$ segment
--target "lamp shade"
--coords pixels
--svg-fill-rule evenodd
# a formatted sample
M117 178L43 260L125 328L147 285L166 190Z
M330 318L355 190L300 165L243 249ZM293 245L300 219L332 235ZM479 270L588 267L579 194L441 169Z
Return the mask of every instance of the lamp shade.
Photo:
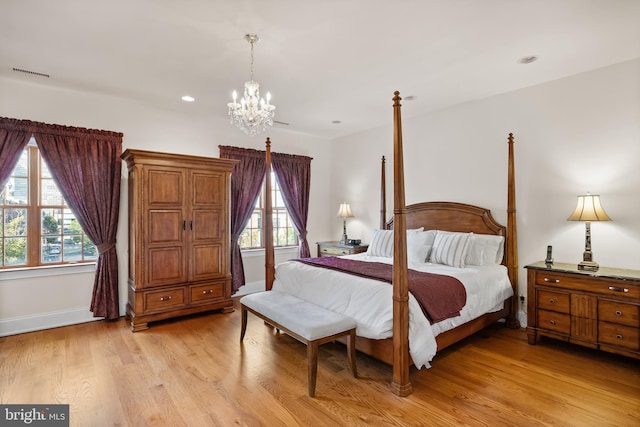
M576 208L567 220L572 221L611 221L611 219L603 209L600 202L600 196L587 194L588 195L579 195Z
M352 217L354 216L351 211L350 206L347 202L340 204L340 206L336 216L338 217L347 218Z

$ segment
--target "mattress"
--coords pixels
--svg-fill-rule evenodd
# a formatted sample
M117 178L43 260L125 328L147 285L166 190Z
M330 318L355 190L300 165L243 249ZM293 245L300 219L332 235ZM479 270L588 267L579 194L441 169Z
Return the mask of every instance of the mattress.
M390 284L376 280L356 276L333 270L316 267L293 261L287 261L276 266L275 279L272 289L289 293L312 303L351 317L357 324L357 336L373 339L383 339L391 337L393 332L393 288ZM484 314L502 309L504 300L513 294L506 267L496 264L458 268L432 263L410 263L408 268L431 273L448 275L456 278L464 285L468 298L459 316L447 319L432 325L424 315L415 298L410 294L409 303L409 351L415 366L428 368L437 351L436 336ZM392 258L370 256L364 253L344 257L365 262L379 262L393 264Z

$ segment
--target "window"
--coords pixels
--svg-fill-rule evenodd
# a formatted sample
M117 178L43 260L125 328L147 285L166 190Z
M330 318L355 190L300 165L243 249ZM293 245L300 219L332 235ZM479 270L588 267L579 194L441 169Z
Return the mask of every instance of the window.
M55 183L46 164L40 155L34 139L32 138L19 160L0 195L1 259L0 268L20 268L88 261L95 261L97 257L97 248L86 236Z
M271 174L272 192L274 247L298 246L298 240L297 233L289 215L285 207L281 191L274 174ZM240 249L253 249L264 248L263 239L262 219L264 212L264 185L262 191L257 200L253 213L247 225L239 237Z

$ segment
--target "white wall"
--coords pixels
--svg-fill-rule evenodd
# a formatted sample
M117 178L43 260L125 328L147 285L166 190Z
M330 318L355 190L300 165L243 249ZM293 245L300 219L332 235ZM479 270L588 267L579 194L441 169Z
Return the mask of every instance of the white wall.
M313 157L309 222L309 237L312 247L315 241L324 239L328 234L330 211L328 204L330 189L328 181L322 178L330 167L331 142L274 128L263 135L249 137L224 120L215 120L208 115L194 112L193 104L185 104L176 97L176 110L170 111L114 97L52 88L23 81L0 78L0 116L73 126L124 132L123 149L131 148L215 157L219 156L218 145L227 145L263 149L266 135L272 139L272 151ZM91 268L62 267L44 269L35 273L0 272L0 336L94 319L89 309L94 278ZM120 311L123 315L126 306L127 250L127 170L123 162L122 178L121 210L117 241L120 281L119 285ZM252 257L246 263L247 280L264 280L264 256ZM222 99L221 108L227 108Z
M600 194L603 207L614 221L592 223L592 244L595 261L604 266L640 269L640 169L637 165L640 158L640 59L631 61L489 98L467 103L421 117L411 117L411 102L403 102L402 110L406 197L407 204L422 201L457 201L488 207L497 221L506 225L507 187L507 135L513 131L515 138L515 161L520 294L526 295L526 264L545 259L547 245L552 245L555 261L577 263L583 259L585 223L565 221L575 208L577 195L587 193ZM387 217L393 214L392 94L389 94L389 123L382 127L335 141L332 163L332 207L343 201L350 201L355 217L348 221L348 236L369 241L371 229L379 225L379 191L380 157L385 154L387 161ZM332 222L332 234L340 233L341 221Z
M584 224L565 221L574 208L578 193L601 194L602 205L614 221L592 224L594 259L602 265L640 269L640 168L634 165L640 157L640 59L462 105L421 117L411 117L411 101L402 104L407 203L429 200L459 201L488 207L499 222L506 223L507 133L514 132L516 140L517 211L520 271L519 277L520 293L526 295L525 265L545 258L546 245L552 245L556 261L580 262L584 245ZM19 81L0 79L0 116L124 132L124 147L217 157L219 144L263 149L264 137L247 137L226 122L191 112L188 106L178 103L174 112L121 99L39 86ZM347 221L349 237L368 241L372 228L378 227L380 156L387 157L387 215L392 215L392 104L389 98L389 123L376 129L330 142L273 129L270 134L274 151L313 156L309 241L313 254L315 241L339 239L343 222L334 216L341 201L349 202L356 217ZM94 278L90 272L18 279L6 272L0 272L0 335L90 319L88 309ZM126 172L123 168L120 227L118 234L121 313L126 299ZM247 283L263 280L263 257L246 256ZM276 255L276 261L287 258L288 254Z

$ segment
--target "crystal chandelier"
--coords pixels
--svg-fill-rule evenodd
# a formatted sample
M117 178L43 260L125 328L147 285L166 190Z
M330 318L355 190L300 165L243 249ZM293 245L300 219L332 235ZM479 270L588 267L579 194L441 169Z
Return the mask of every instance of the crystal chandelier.
M255 34L246 34L245 38L251 45L251 79L244 84L244 94L239 103L237 102L237 93L235 90L232 95L234 101L227 104L229 108L228 113L231 119L231 123L235 125L249 135L253 136L260 132L265 130L267 126L272 126L273 122L275 106L270 104L271 95L267 91L266 99L260 98L258 82L253 80L253 45L259 41L259 37Z

